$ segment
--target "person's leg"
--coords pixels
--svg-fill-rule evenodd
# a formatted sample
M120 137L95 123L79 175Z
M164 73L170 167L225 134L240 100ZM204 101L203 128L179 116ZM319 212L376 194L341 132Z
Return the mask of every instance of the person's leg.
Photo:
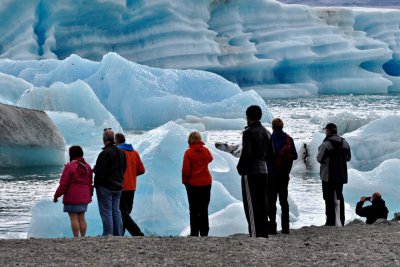
M112 207L112 194L111 190L101 186L96 187L96 193L98 201L99 212L102 220L103 226L103 231L102 235L104 236L113 235L113 228Z
M345 209L343 191L343 185L340 185L337 190L338 200L339 198L340 204L340 220L343 227L345 223Z
M112 191L112 210L113 230L113 235L116 236L122 236L122 230L123 226L121 213L120 206L120 200L122 192L122 190L120 191Z
M120 207L123 224L123 236L125 232L125 229L129 232L131 236L144 236L137 224L134 221L130 215L132 211L134 197L135 191L131 190L133 191L123 191L121 196L120 203Z
M83 213L78 213L79 229L79 230L81 237L85 237L87 228L87 226L85 218L85 212L81 212Z
M250 206L249 206L251 202L250 203L247 201L247 197L249 193L247 187L248 189L247 183L247 179L248 179L247 175L245 175L241 177L242 196L244 210L247 222L248 222L248 230L251 238L253 229L252 228L252 222L250 216L250 209L249 211Z
M209 186L203 186L199 189L201 190L200 195L200 215L199 222L200 236L208 236L209 230L208 205L209 207L211 192L211 185Z
M79 237L79 227L78 214L73 212L68 212L69 218L70 216L70 221L72 232L74 237Z
M188 198L189 205L190 221L190 236L199 236L199 226L198 201L196 191L194 186L189 185L185 185L186 187Z
M322 183L323 197L325 201L326 222L325 226L326 225L329 226L335 226L335 205L334 194L334 190L332 186L326 182L323 181Z
M277 196L278 194L278 190L277 185L278 187L277 179L280 177L275 176L270 178L268 181L268 194L267 192L268 198L268 216L269 220L268 225L268 233L271 234L275 234L277 233L276 228L277 228L276 219L276 210L277 212L276 206Z
M288 193L288 189L289 177L283 177L281 178L285 178L282 182L279 187L279 201L281 208L281 221L282 233L284 234L288 234L290 233L289 226L289 212Z
M267 190L268 174L258 174L256 175L249 175L245 180L246 192L246 196L248 204L250 223L251 228L250 236L255 237L268 237L268 217L267 206L268 208L267 199Z

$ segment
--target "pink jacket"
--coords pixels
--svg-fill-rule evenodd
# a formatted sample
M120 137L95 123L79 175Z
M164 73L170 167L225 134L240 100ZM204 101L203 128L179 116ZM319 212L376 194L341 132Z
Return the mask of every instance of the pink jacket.
M59 187L57 189L55 193L54 198L58 198L62 195L64 195L63 200L63 204L85 204L90 203L93 193L93 181L92 177L93 173L90 165L85 162L83 158L78 158L65 165L60 181Z

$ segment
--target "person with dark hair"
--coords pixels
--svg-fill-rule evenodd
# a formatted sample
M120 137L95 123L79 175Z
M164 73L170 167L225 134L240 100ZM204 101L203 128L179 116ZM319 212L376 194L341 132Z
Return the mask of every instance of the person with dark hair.
M268 177L267 162L271 160L273 156L273 151L270 132L262 125L260 121L262 117L262 109L258 106L254 105L247 108L246 112L247 122L247 126L243 132L242 143L242 152L237 167L238 172L242 177L241 181L242 185L243 204L245 213L249 228L250 237L268 237L268 218L267 195Z
M126 160L126 171L124 175L124 179L122 192L120 200L120 208L122 216L123 226L123 235L126 229L132 236L144 236L141 230L131 217L130 214L132 212L134 197L136 189L137 183L137 176L141 175L145 173L145 169L138 152L135 150L131 144L127 144L125 137L122 133L115 133L115 142L119 149L123 150L125 154Z
M326 137L318 149L317 160L320 164L320 175L322 182L323 197L325 204L326 221L325 225L330 226L344 226L345 216L343 190L343 185L348 182L347 163L351 158L350 146L346 140L337 134L337 126L332 123L328 123L324 129L325 131Z
M357 203L356 210L356 214L362 217L366 217L366 224L370 224L374 223L377 219L387 219L388 214L389 212L381 195L379 192L374 192L371 197L361 197L359 202ZM371 205L364 207L363 206L366 201L371 201L373 205Z
M208 236L209 230L208 207L210 202L212 178L208 168L209 163L213 160L211 153L202 141L200 133L196 131L189 134L188 141L189 147L185 152L183 160L182 173L182 183L185 185L188 197L190 217L190 236Z
M271 137L274 150L274 155L273 159L268 166L269 177L268 184L268 202L269 224L268 228L269 234L277 234L276 211L276 202L279 195L279 201L281 208L281 225L283 234L290 234L289 225L289 215L288 192L289 175L293 165L293 161L297 159L297 152L292 138L288 134L283 131L283 121L279 118L275 118L272 122L272 126L273 132Z
M116 236L121 236L123 228L120 207L120 200L123 187L124 175L126 168L126 162L125 153L116 146L114 140L114 132L109 128L105 128L103 134L103 141L104 145L103 150L98 156L94 170L95 175L94 180L98 202L99 210L103 225L103 236L113 235Z
M64 212L68 212L70 219L72 232L74 237L85 237L87 226L85 218L85 213L87 210L88 203L92 202L93 188L92 170L89 164L84 161L83 154L83 149L79 146L71 146L69 152L70 162L65 165L60 181L60 183L54 195L53 201L57 202L59 197L63 195Z

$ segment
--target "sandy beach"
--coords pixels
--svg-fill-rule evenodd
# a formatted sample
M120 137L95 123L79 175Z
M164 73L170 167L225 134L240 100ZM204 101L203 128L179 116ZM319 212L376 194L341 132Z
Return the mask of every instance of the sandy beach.
M400 224L396 221L389 224L369 225L350 225L342 228L330 227L305 227L294 231L289 235L278 234L267 239L259 238L250 238L245 235L238 235L224 238L216 237L197 238L191 237L94 237L70 239L37 239L15 240L0 240L0 266L152 266L301 266L400 266Z

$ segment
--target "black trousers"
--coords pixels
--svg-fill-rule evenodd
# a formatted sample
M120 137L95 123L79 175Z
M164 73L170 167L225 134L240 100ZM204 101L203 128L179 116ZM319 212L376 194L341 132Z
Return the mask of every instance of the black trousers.
M190 236L208 236L209 229L208 208L210 201L211 185L205 186L194 186L185 184L186 188L188 197L190 217L190 227L191 229Z
M141 236L145 235L143 234L138 226L133 220L130 216L130 214L132 210L135 191L131 190L133 191L123 191L121 195L120 202L120 208L122 217L123 225L123 233L124 235L126 229L130 234L132 235L130 236Z
M288 196L288 192L289 174L276 174L269 176L268 191L268 204L269 204L268 208L269 226L271 233L276 233L276 226L277 228L276 219L276 211L277 213L276 203L279 195L279 201L281 208L281 222L282 232L289 232L289 209Z
M242 184L242 193L244 209L246 217L249 227L249 233L251 237L268 237L268 203L267 194L268 178L268 174L253 174L251 175L243 175L241 180Z
M341 185L335 186L327 182L322 181L322 184L323 198L325 201L326 225L331 226L335 226L336 218L335 205L335 201L338 200L340 201L340 218L342 226L344 226L345 218L344 204L343 189L343 185ZM335 191L336 193L336 200L335 197Z

